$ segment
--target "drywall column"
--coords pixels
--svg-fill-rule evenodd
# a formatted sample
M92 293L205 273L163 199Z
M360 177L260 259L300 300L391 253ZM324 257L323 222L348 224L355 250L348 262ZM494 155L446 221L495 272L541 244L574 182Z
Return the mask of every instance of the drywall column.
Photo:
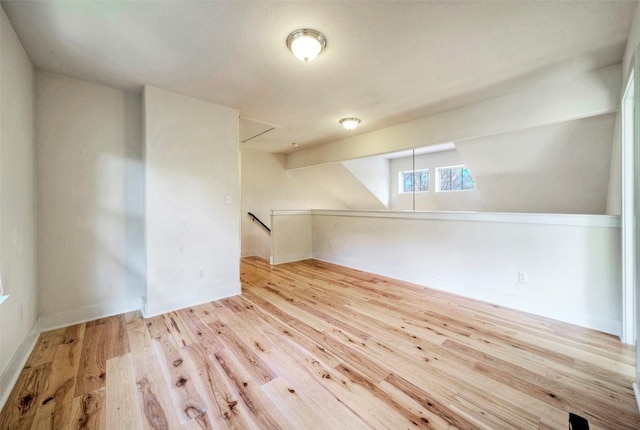
M145 120L146 230L147 281L145 317L214 300L240 293L239 270L240 244L240 201L238 130L238 111L152 87L145 87L144 98Z
M273 210L271 217L271 224L272 228L271 237L272 248L270 261L273 265L289 262L307 259L312 257L312 224L311 211L307 210Z

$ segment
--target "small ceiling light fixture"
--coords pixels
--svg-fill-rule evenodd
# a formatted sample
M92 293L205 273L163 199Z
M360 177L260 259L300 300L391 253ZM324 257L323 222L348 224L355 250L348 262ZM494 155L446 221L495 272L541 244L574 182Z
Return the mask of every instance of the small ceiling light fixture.
M352 130L354 129L358 126L361 121L359 118L351 117L347 117L349 118L344 118L339 121L340 124L347 130Z
M309 62L318 56L326 47L326 39L324 35L317 31L312 29L299 29L292 32L287 38L286 42L287 46L296 57L302 61Z

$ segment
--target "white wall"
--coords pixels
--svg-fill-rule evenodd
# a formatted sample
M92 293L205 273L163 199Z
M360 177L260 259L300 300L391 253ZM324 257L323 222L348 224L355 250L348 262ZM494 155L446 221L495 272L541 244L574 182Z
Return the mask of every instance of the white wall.
M240 244L240 183L238 137L238 111L152 87L145 87L144 97L146 180L146 235L147 283L145 315L149 316L240 293L239 270ZM199 269L203 269L203 278L198 277ZM226 195L231 200L225 205Z
M631 28L625 49L623 57L622 66L622 78L625 79L628 75L628 73L632 65L631 63L636 49L640 43L640 7L636 6L636 8Z
M284 169L284 155L273 154L255 150L241 149L241 175L242 197L241 219L242 239L242 256L249 256L255 255L269 260L271 253L271 239L268 233L248 217L247 212L252 212L266 225L271 226L271 211L281 209L309 209L313 208L344 209L345 207L336 196L330 194L323 186L329 176L324 170L317 175L309 175L304 172L289 172Z
M606 208L615 114L608 114L502 134L456 142L457 151L472 173L487 210L493 212L558 213L605 214Z
M136 94L46 72L37 71L37 91L38 261L40 312L44 329L59 326L139 308L144 285L143 210L143 177L141 123L141 97Z
M614 130L612 143L610 169L606 208L606 214L620 215L622 210L622 147L621 124L621 114L617 113L615 117Z
M310 210L274 212L274 218L284 219L274 226L274 239L279 245L274 251L274 262L289 261L296 252L306 259L309 252L290 239L301 226L311 224L311 254L314 258L430 287L618 335L621 329L620 218L616 216L591 215L518 214L430 212L403 212ZM528 282L518 283L519 271L527 272Z
M0 305L0 409L8 395L13 381L18 374L35 337L29 334L37 319L36 259L35 246L35 191L34 158L35 150L34 69L2 8L0 9L0 270L5 294L9 294L10 298Z
M486 211L481 195L477 190L458 192L436 192L436 168L441 167L464 164L456 149L440 152L416 155L415 160L415 170L429 168L429 191L415 193L415 210L422 211ZM413 193L399 193L399 172L403 171L412 170L413 164L412 157L404 157L391 160L391 176L390 180L391 188L390 210L413 210Z
M389 208L390 192L390 161L383 156L375 156L343 161L341 163L357 180L363 184L372 195L376 197L385 208Z
M312 253L315 258L451 292L615 334L620 334L621 306L620 275L620 238L619 217L582 215L395 213L312 211ZM518 284L518 271L528 272L528 284Z
M388 209L378 197L350 170L341 162L336 162L288 171L293 177L306 184L314 184L314 187L320 188L326 195L330 195L346 208L364 208L374 210L383 210Z
M608 206L619 205L620 189L619 172L609 172L617 166L612 156L612 144L620 130L615 131L616 114L606 114L455 142L455 149L416 155L415 169L429 169L430 181L429 191L415 193L415 211L478 211L528 213L572 213L605 214ZM399 171L411 171L415 165L412 156L397 158L392 153L390 162L382 155L291 170L294 175L305 175L307 181L329 185L327 191L335 196L348 208L366 210L375 209L414 210L414 194L399 192ZM476 190L460 192L436 192L436 168L462 164L468 167L476 182ZM375 191L386 186L390 203L388 207L381 204L385 196ZM619 158L619 152L613 156Z

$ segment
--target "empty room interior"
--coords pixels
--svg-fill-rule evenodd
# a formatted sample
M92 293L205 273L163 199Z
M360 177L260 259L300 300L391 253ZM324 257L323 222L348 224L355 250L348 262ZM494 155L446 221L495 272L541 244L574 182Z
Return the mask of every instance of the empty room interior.
M640 76L640 11L637 1L53 1L0 1L0 429L640 429L638 313L640 176L640 91L633 91Z

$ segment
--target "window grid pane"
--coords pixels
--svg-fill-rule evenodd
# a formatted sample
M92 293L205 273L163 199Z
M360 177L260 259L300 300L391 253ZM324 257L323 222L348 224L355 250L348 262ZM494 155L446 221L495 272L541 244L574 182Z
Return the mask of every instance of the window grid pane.
M408 193L412 191L413 187L413 178L411 174L412 173L403 173L403 191L404 193Z
M400 190L401 193L424 192L429 191L429 176L428 169L420 169L422 170L400 172L401 189Z
M465 166L463 169L462 167L462 179L463 177L462 185L462 189L465 190L471 190L475 188L475 182L471 176L471 175L469 171Z
M414 173L414 177L415 191L420 192L428 191L428 172L426 171L417 171Z
M451 167L439 168L437 169L440 181L439 182L439 191L452 191L471 190L475 189L475 182L466 166L457 166L455 167Z

